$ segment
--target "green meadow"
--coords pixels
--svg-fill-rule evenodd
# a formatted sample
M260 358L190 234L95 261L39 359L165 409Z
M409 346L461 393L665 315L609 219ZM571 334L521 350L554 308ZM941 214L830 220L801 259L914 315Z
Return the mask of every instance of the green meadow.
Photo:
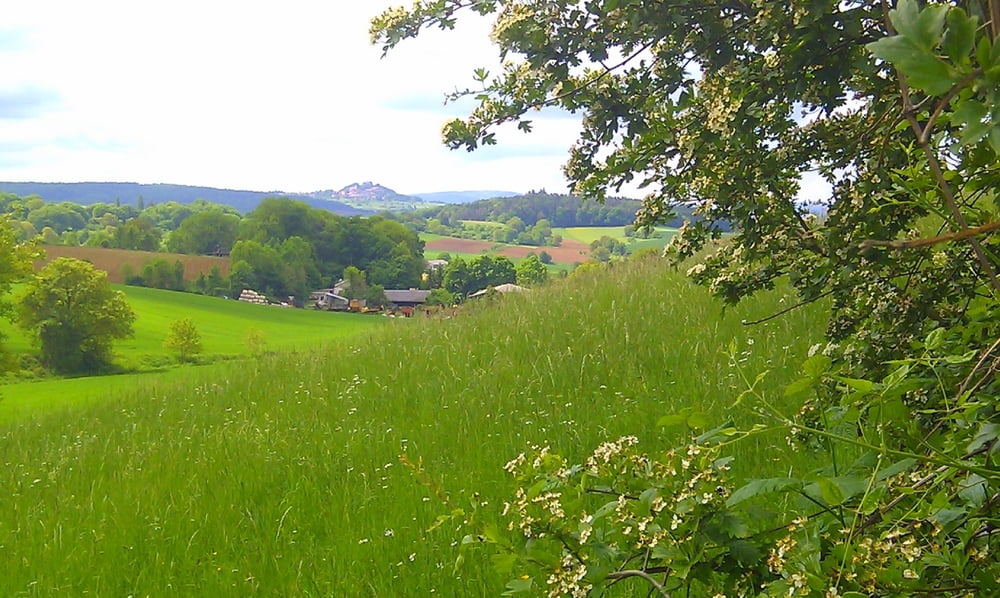
M252 330L259 332L269 350L307 349L327 342L353 337L385 322L385 318L375 316L266 306L193 294L131 286L113 285L124 292L136 315L134 337L116 343L117 363L126 369L141 369L152 364L161 366L170 363L172 355L163 345L171 323L182 318L190 318L195 322L202 339L204 360L249 355L245 336ZM30 340L20 328L0 319L0 329L7 337L6 345L13 353L29 353L32 349Z
M588 245L604 236L609 236L626 244L631 252L652 247L661 248L667 246L678 230L677 228L659 227L654 228L654 235L647 239L636 236L628 237L625 233L625 227L567 227L565 228L553 228L553 232L566 238L576 240Z
M553 451L580 460L600 442L633 433L651 453L683 441L693 430L658 427L658 418L688 408L703 412L711 423L757 421L749 405L735 405L744 385L736 364L752 374L769 371L757 389L775 398L795 375L807 348L821 337L824 313L816 305L752 327L742 324L783 310L792 299L779 289L727 310L658 259L648 258L585 271L531 292L465 306L455 315L374 328L343 342L331 336L323 347L301 333L309 349L137 377L73 407L44 405L0 420L0 544L8 555L0 561L0 594L15 596L497 596L505 579L493 571L488 554L474 550L456 567L460 541L467 532L457 520L430 530L439 516L457 508L496 514L515 490L501 466L530 445L550 445ZM787 451L783 438L761 435L734 447L736 478L767 468L784 473L812 466L812 454ZM401 458L421 469L417 477ZM227 351L221 339L212 351Z

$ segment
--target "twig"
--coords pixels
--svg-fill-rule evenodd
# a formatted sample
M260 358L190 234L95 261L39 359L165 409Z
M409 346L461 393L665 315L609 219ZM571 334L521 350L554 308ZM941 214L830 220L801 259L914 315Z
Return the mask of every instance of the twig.
M803 307L832 294L836 291L834 289L820 294L813 298L800 302L761 319L750 321L742 320L741 324L745 326L751 326L760 324L777 318L798 308Z
M870 239L862 241L859 245L859 249L880 248L887 248L895 250L903 250L924 247L947 242L958 241L973 237L990 233L1000 228L1000 221L994 221L981 226L968 228L956 232L933 237L895 241L886 241Z
M666 590L662 584L646 571L640 570L625 570L609 573L607 578L615 581L634 577L638 577L643 579L649 583L663 598L670 598L670 594ZM650 571L661 572L655 570Z

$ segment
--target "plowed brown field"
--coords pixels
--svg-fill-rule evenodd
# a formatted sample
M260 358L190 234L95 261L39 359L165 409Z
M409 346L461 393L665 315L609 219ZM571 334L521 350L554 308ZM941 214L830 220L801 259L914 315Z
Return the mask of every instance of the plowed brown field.
M46 245L42 247L46 255L44 259L36 263L36 270L55 259L61 257L75 258L92 263L95 267L108 273L109 280L114 283L123 283L122 266L127 263L131 266L134 273L140 274L145 263L158 259L164 259L172 264L179 259L184 265L184 278L189 281L197 279L200 273L209 274L213 266L217 266L224 277L228 275L230 264L229 257L200 256L114 249Z
M564 239L559 247L542 247L506 245L477 240L452 238L428 240L425 245L425 253L429 251L464 253L472 254L487 253L502 255L513 258L524 258L531 252L538 253L543 250L552 257L553 262L562 263L579 263L590 261L590 248L587 244L571 239Z

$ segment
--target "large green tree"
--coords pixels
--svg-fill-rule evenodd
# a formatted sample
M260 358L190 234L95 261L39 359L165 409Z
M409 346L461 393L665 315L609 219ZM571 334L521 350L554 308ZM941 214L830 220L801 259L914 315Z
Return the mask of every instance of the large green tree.
M12 304L7 298L11 291L13 284L26 278L32 273L32 261L40 255L34 242L28 242L18 241L18 236L11 223L8 219L0 217L0 317L10 320L13 314ZM7 364L6 355L2 343L4 337L0 333L0 370L4 369Z
M814 392L814 400L792 416L761 396L761 409L783 425L867 453L846 478L826 479L819 514L791 526L804 532L770 548L771 558L752 583L747 573L761 562L721 545L713 557L703 543L695 563L662 550L621 552L588 570L589 545L570 535L560 538L564 567L548 573L559 582L568 571L587 587L604 588L627 576L641 577L662 594L725 595L979 595L996 593L997 562L978 558L999 548L995 510L1000 481L994 461L1000 427L998 360L1000 341L1000 220L996 192L1000 177L1000 1L853 0L692 2L688 0L417 0L410 9L389 9L372 22L372 37L386 50L430 27L454 28L463 11L496 16L492 36L504 63L498 73L477 72L473 86L452 96L472 96L478 104L469 116L444 125L446 144L470 150L496 142L497 129L508 124L530 132L532 111L554 106L582 115L581 131L564 168L575 192L597 200L629 183L648 190L636 224L647 226L666 221L678 203L695 205L697 217L676 238L672 250L679 260L708 252L688 273L725 301L733 302L786 281L797 291L800 305L826 298L831 304L827 345L807 361L806 377L788 393ZM747 521L745 512L726 510L753 494L781 492L787 478L758 481L703 521ZM802 205L804 187L829 212L816 218ZM891 558L877 557L869 548L888 541ZM730 576L724 565L729 556L741 563ZM762 530L740 541L751 544L768 533ZM728 224L736 235L716 245ZM958 559L919 559L944 552ZM818 476L843 475L836 465ZM890 484L891 472L908 474ZM845 480L866 491L852 493ZM643 569L620 572L641 561Z
M167 242L167 248L172 252L203 255L217 253L228 254L236 240L240 221L239 215L226 213L220 210L207 210L193 215L183 220L178 228L169 235Z
M132 336L135 316L123 293L112 288L105 272L97 270L89 263L69 258L58 258L43 268L28 285L19 305L19 322L22 327L35 334L39 344L42 363L60 373L79 373L100 371L111 364L113 340Z
M647 226L670 218L673 204L693 201L703 219L686 227L675 246L682 256L692 255L721 234L727 222L739 228L734 242L720 246L693 274L727 301L736 301L788 275L805 302L833 294L837 307L828 332L857 361L873 367L921 336L929 325L949 326L964 321L966 299L978 287L992 294L997 286L991 238L980 241L975 228L991 223L1000 117L996 115L997 2L977 1L938 4L922 17L902 16L902 36L888 16L893 3L878 0L799 2L772 1L703 3L686 1L572 0L417 1L411 9L390 9L373 21L372 36L386 50L430 27L453 28L463 10L497 15L492 35L505 64L498 73L479 72L474 87L454 94L478 99L472 114L445 124L444 139L450 147L471 149L496 142L496 128L509 122L530 131L532 110L552 106L582 115L582 129L564 169L576 192L598 200L625 183L638 183L650 190L637 221ZM798 203L803 177L826 182L829 217L819 224ZM969 236L965 243L930 244L920 251L872 249L907 236L932 237L949 233ZM905 2L900 15L915 14L917 2ZM933 253L941 266L930 266Z

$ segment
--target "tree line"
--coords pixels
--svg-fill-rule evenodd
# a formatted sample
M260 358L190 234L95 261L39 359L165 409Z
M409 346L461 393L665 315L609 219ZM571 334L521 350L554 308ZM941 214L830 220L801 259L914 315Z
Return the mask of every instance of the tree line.
M370 282L389 288L407 288L419 286L424 269L423 244L415 233L402 224L384 217L346 217L312 207L301 201L275 197L266 198L252 211L243 216L231 207L198 200L190 204L171 202L146 206L123 204L119 202L82 205L69 202L50 203L37 196L22 197L6 193L0 194L0 213L11 219L15 239L22 241L39 238L43 244L83 246L207 255L230 255L232 262L228 283L221 286L214 275L198 286L211 293L234 288L253 288L271 296L305 298L311 290L334 283L349 265L365 271ZM124 273L131 283L166 288L182 287L183 275L167 260L153 260L140 272Z

